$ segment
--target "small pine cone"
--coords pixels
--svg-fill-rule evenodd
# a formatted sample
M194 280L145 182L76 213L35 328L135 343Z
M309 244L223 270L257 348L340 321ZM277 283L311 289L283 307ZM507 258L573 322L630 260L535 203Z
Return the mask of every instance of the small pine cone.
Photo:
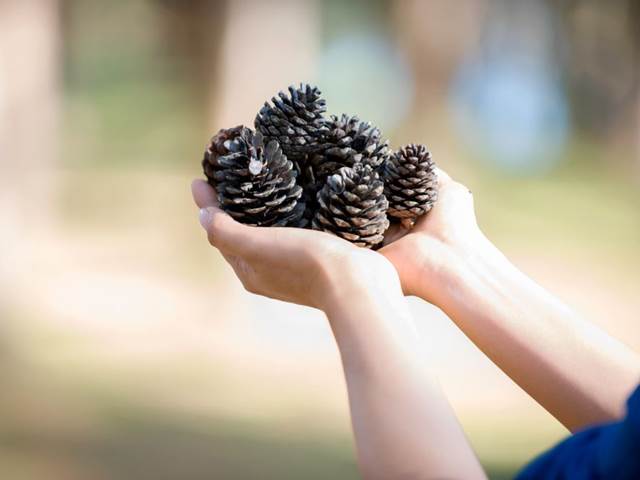
M312 223L314 229L332 233L359 246L373 248L380 245L383 240L383 235L390 224L386 216L388 204L383 192L384 186L377 173L368 165L358 163L351 167L344 167L329 177L317 196L319 207L315 214Z
M317 149L326 129L323 115L326 110L326 104L319 89L308 84L300 84L299 89L292 85L288 87L289 94L280 91L277 96L272 98L271 103L266 102L255 118L255 129L265 137L265 141L277 140L288 159L298 163L304 163L307 154Z
M321 182L328 176L338 171L341 167L354 165L361 162L371 166L375 171L391 156L388 141L381 138L381 133L379 129L368 122L363 122L356 116L349 116L344 114L339 117L333 115L326 125L328 130L324 138L324 142L310 159L310 163L314 171L315 177Z
M438 192L438 180L434 162L428 149L423 145L410 144L398 150L383 166L382 175L385 185L384 191L389 203L388 216L399 219L414 219L428 212L437 200Z
M302 188L296 184L296 172L291 161L286 158L276 141L271 141L265 147L262 135L244 126L240 126L229 129L222 129L212 138L205 152L202 166L209 183L216 189L221 207L234 218L243 223L256 226L276 226L297 225L304 211L304 203L300 202Z

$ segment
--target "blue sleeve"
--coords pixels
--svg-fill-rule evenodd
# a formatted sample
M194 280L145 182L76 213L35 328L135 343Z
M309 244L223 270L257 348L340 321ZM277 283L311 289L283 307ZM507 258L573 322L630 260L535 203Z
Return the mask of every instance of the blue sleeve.
M537 458L522 470L516 478L518 480L584 480L588 479L635 480L640 479L640 388L639 386L627 401L627 415L622 421L588 428L571 436Z

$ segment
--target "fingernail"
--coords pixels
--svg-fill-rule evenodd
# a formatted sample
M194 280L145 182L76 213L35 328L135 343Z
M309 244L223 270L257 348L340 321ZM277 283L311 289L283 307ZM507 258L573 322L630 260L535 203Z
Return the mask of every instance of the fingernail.
M209 225L211 221L211 213L209 209L205 208L201 208L199 212L199 221L202 227L206 230L207 230Z

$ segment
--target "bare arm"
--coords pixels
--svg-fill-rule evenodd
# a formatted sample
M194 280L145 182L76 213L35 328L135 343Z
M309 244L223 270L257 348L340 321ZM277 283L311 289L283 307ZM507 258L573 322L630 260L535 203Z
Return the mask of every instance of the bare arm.
M217 208L213 190L203 182L194 182L194 197L198 205L205 208L200 215L211 244L221 251L249 292L319 308L326 313L339 348L346 380L359 465L364 477L369 479L436 478L478 479L486 477L443 394L422 368L421 359L417 352L416 333L402 292L398 275L389 261L377 253L355 247L342 240L324 233L288 228L255 228L238 224Z
M587 425L611 420L623 416L625 400L640 380L640 364L637 354L592 324L586 321L516 268L490 242L480 242L478 250L452 260L448 268L441 270L443 289L437 293L437 303L477 346L506 373L569 429L576 430Z
M410 478L454 478L465 479L486 478L439 386L428 375L421 364L423 360L419 355L416 332L398 280L392 283L380 282L364 289L359 285L354 291L347 288L342 294L346 301L332 301L326 311L340 351L349 395L350 409L360 468L365 478L395 479ZM389 273L389 278L397 277L394 271Z
M472 198L467 189L441 173L441 199L432 212L409 233L386 247L383 251L399 270L405 291L423 298L440 307L476 345L516 382L569 429L575 430L587 425L614 419L622 415L625 400L640 379L640 359L637 354L593 325L583 320L556 298L520 271L486 239L476 224Z

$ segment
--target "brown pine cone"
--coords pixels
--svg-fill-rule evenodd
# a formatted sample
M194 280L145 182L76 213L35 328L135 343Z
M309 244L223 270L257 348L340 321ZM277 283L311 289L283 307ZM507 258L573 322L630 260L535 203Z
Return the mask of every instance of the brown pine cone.
M272 140L265 147L262 135L244 126L238 126L233 128L220 130L211 140L206 149L202 163L203 169L209 183L216 189L221 208L238 221L246 224L258 226L275 226L298 225L304 211L304 203L301 203L302 189L296 182L296 172L291 161L286 158L277 142Z
M359 246L370 248L374 248L382 243L384 233L390 224L386 216L388 204L383 192L384 187L376 172L368 165L358 163L351 167L343 167L336 173L328 177L325 184L318 193L317 200L319 205L312 222L312 228L332 233Z
M431 154L424 145L409 144L394 153L384 165L382 171L382 177L385 183L385 194L389 202L388 215L393 218L402 219L415 219L429 211L437 200L438 194L438 181L435 164L432 159Z

